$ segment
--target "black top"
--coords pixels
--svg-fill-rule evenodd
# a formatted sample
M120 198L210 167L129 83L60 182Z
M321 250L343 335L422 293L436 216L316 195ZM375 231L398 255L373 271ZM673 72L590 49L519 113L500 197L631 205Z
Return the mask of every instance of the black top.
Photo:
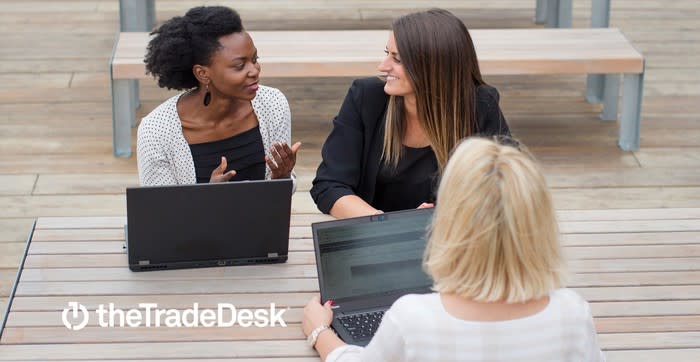
M415 208L425 202L434 202L438 175L438 164L434 152L430 147L414 148L404 146L402 156L395 168L382 161L377 178L375 198L373 206L382 211L394 211Z
M227 160L227 167L226 171L235 170L236 174L231 181L252 180L261 180L265 178L265 163L264 159L265 155L262 139L258 126L226 139L210 142L189 145L193 157L197 183L208 183L214 169L219 166L221 160L221 156L225 156Z
M320 211L328 213L338 198L347 195L357 195L375 208L377 178L380 167L385 124L384 120L389 96L383 91L384 83L377 77L356 79L350 88L338 114L333 121L333 128L322 148L322 161L318 168L310 193ZM498 104L499 95L496 89L487 85L477 87L475 135L510 135L508 126Z

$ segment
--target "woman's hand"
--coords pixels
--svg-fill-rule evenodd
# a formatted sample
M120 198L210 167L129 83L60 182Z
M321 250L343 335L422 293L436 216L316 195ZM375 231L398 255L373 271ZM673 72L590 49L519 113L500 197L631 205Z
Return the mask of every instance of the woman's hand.
M230 180L235 176L236 172L237 171L233 170L226 172L225 171L227 167L227 162L226 157L222 156L220 165L215 169L213 171L210 177L210 183L222 182L226 182Z
M434 203L423 203L417 207L417 209L432 208L434 207Z
M305 335L307 336L316 328L322 325L330 326L333 318L333 312L331 308L332 304L332 301L328 300L325 304L321 305L320 300L320 296L314 296L303 309L303 313L302 328Z
M271 179L289 178L296 162L296 154L301 146L301 142L295 143L291 148L284 142L276 142L271 146L269 151L272 156L272 158L265 156L265 160L271 171Z

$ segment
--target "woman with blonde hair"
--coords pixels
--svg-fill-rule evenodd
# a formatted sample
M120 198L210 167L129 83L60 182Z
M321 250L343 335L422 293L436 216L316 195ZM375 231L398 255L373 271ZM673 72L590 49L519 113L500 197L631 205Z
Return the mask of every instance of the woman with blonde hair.
M397 300L385 314L373 340L364 348L346 345L333 333L325 330L317 335L315 346L324 361L553 361L605 361L597 341L589 304L573 291L564 288L565 268L552 201L544 178L536 163L525 153L515 148L484 139L472 138L460 144L451 157L441 179L436 206L424 259L424 267L434 280L434 294L407 295ZM317 296L305 306L302 328L307 335L317 328L330 325L333 313L329 302L322 306Z
M498 91L483 81L472 39L464 23L450 12L442 9L431 9L402 16L394 21L385 50L386 56L377 69L383 74L382 80L376 77L355 80L333 122L333 128L322 148L322 161L318 168L310 193L320 211L341 218L414 208L432 204L439 174L444 169L449 153L461 139L474 135L508 135L509 129L500 108Z

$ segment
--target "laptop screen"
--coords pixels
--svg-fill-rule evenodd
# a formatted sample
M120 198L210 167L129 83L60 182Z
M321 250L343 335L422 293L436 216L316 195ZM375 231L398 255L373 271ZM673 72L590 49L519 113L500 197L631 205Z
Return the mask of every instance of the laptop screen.
M127 246L130 269L135 270L251 264L286 260L288 252L291 199L293 184L291 179L278 180L260 180L207 184L137 187L127 189L127 219L128 223Z
M425 289L432 286L432 280L422 269L422 259L426 244L426 229L432 216L432 209L422 209L382 214L369 217L341 220L315 224L314 231L318 249L319 277L323 299L340 300L344 298L362 297Z

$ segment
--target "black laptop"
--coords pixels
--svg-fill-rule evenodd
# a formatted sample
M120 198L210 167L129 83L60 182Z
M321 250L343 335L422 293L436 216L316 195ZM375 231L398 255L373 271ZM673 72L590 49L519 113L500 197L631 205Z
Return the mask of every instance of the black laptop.
M422 268L422 259L426 244L426 230L432 217L433 208L392 212L378 215L316 223L312 225L319 284L322 301L333 300L334 316L332 327L345 343L365 346L374 335L384 313L399 297L411 293L427 293L431 291L432 281Z
M288 252L291 200L293 184L291 179L184 185L140 187L127 188L127 215L126 238L129 266L132 271L139 271L287 262Z

